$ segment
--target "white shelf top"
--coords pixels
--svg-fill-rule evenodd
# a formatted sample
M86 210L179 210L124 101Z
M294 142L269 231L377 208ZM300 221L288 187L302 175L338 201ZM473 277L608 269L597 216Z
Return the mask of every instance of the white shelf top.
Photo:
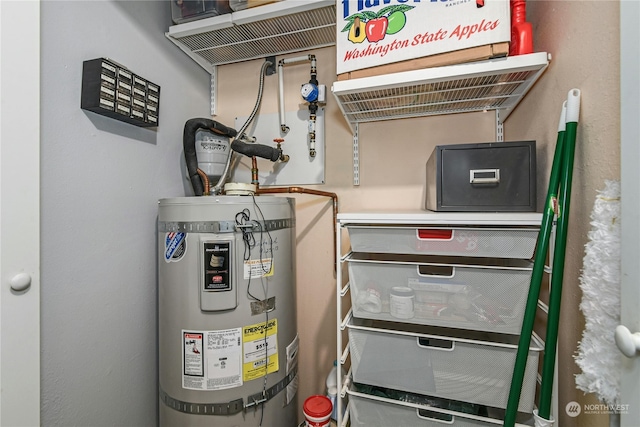
M498 110L500 121L504 121L548 66L551 56L543 51L537 53L458 64L334 82L332 90L345 118L352 128L356 123L466 112Z
M339 213L337 217L339 224L369 224L392 225L462 225L471 226L475 225L482 226L540 226L542 219L542 213L522 212L438 212L423 210L388 210L384 211L368 211L348 213Z

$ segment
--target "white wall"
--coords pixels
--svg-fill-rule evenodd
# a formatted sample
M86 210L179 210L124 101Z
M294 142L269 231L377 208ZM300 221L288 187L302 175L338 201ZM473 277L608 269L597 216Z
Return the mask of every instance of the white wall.
M575 388L575 375L581 371L573 359L584 328L584 317L578 306L582 299L579 279L582 272L585 245L588 241L588 232L592 229L590 217L597 192L605 187L605 180L620 179L620 36L619 25L620 3L616 1L527 1L528 18L534 25L534 46L536 50L550 52L553 58L547 71L505 124L505 139L535 138L543 149L538 151L538 205L540 210L548 187L550 169L557 136L557 124L562 103L571 88L581 89L581 105L576 144L571 201L562 295L558 342L559 408L558 425L565 427L594 427L608 424L608 414L582 413L573 419L564 411L567 404L574 401L584 404L599 403L593 394L586 395Z
M184 195L186 190L182 162L182 132L185 121L193 117L209 117L209 75L163 36L170 25L170 3L166 1L43 1L41 18L42 128L41 140L42 172L42 288L41 301L42 425L77 426L151 426L157 423L156 218L158 198ZM159 128L145 129L80 109L82 61L107 56L161 87Z

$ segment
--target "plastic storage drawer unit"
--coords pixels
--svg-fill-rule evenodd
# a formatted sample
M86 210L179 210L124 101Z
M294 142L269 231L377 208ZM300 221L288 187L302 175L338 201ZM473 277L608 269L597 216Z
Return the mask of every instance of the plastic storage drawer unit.
M347 390L349 398L350 417L349 419L351 427L390 426L415 427L441 427L445 426L458 427L497 427L501 425L504 418L504 411L486 407L487 413L480 415L454 411L447 409L441 409L442 403L428 406L405 400L403 401L355 391L353 386ZM527 414L518 414L516 427L523 427L533 425L532 416ZM434 399L426 398L427 402Z
M540 227L533 226L508 228L490 227L457 227L403 226L372 226L348 225L347 228L353 252L412 254L454 256L507 258L530 259L533 255Z
M379 386L447 399L505 409L507 404L518 345L518 336L498 336L482 333L456 334L451 336L427 334L420 330L394 329L392 324L364 326L368 323L352 318L348 325L353 381L357 383ZM539 339L534 335L530 346L518 410L530 413L533 409L535 394L539 353L544 349Z
M406 323L475 330L497 333L520 334L533 265L529 261L504 259L423 257L394 255L392 260L379 259L385 255L365 254L352 254L347 257L353 313L355 317L378 320L402 321Z

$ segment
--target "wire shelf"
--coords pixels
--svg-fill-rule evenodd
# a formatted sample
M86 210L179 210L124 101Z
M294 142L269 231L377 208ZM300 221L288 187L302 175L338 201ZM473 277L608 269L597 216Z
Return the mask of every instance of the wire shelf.
M354 133L356 123L467 112L497 110L500 122L504 121L548 66L550 54L541 52L525 55L459 64L335 82L332 90L343 114ZM282 1L232 13L172 26L165 35L194 60L213 75L216 66L336 45L336 2L331 0L308 0L304 1ZM216 88L212 87L213 99Z
M334 1L318 0L303 2L282 1L268 5L171 27L166 35L169 39L205 68L209 69L214 66L261 58L334 45L336 36L336 7Z
M513 109L536 81L549 64L549 56L545 52L533 54L405 72L387 75L334 82L332 89L344 116L351 126L357 123L434 115L478 111L501 110L501 120L505 120Z

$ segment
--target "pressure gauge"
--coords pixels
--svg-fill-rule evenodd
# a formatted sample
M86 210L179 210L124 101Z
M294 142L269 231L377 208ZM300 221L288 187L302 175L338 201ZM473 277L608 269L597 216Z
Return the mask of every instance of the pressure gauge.
M301 90L301 94L304 100L308 102L313 102L317 100L318 98L318 87L315 85L311 83L307 83L302 85Z

